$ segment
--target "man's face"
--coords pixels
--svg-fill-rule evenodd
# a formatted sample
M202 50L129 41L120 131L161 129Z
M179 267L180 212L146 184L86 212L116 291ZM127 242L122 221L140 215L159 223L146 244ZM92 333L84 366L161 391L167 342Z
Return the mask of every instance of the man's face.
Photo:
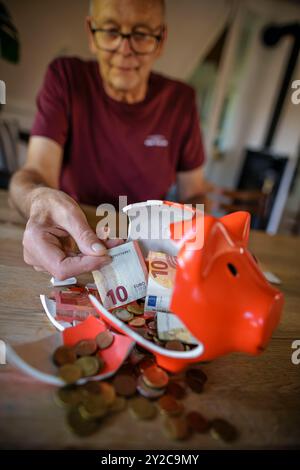
M92 51L97 57L100 66L102 78L107 85L119 92L128 92L136 90L146 85L154 61L161 55L164 39L157 44L157 48L152 52L144 55L140 55L134 52L131 47L128 39L123 39L117 50L113 52L109 52L99 48L99 38L101 33L96 33L92 38L92 33L90 33L90 43ZM156 0L94 0L93 16L89 20L93 27L107 30L110 32L119 31L125 34L133 32L159 35L162 30L164 20L160 2Z

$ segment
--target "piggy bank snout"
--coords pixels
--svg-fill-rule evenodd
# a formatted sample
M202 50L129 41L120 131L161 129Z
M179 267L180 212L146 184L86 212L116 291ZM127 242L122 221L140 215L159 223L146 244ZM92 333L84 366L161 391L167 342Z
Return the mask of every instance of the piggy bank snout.
M244 334L240 336L241 340L240 349L253 354L257 354L265 349L271 337L274 330L277 326L279 322L284 300L283 294L273 289L276 292L270 293L262 293L254 298L254 302L252 311L244 311L243 319L245 322L242 329Z
M282 293L278 291L274 291L276 292L269 298L269 307L266 313L261 333L261 344L258 345L258 350L263 350L267 345L270 339L275 328L278 326L284 302L284 297Z

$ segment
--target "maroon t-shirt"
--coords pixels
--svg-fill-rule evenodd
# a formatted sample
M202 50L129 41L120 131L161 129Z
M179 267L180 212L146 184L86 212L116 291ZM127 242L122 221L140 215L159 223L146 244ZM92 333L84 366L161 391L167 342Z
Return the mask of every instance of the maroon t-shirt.
M169 188L175 180L177 171L193 170L203 164L204 153L200 130L194 90L186 84L152 73L150 77L147 95L143 101L135 104L119 102L109 97L104 90L97 61L86 61L76 58L60 58L54 60L48 67L42 88L37 99L37 112L31 134L37 136L44 136L54 140L64 148L63 164L60 179L60 188L79 202L96 205L104 202L118 205L118 195L127 195L128 203L140 202L149 199L164 199Z

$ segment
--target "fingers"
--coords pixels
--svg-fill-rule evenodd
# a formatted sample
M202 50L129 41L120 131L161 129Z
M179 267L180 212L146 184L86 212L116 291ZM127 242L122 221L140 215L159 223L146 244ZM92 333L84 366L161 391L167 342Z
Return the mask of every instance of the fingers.
M110 231L109 227L105 227L99 227L97 230L97 235L103 242L108 249L118 246L124 243L124 240L119 238L115 239L110 239L109 237Z
M65 230L73 237L78 246L78 247L83 254L91 256L99 256L104 255L107 251L105 244L99 239L94 231L90 227L84 214L80 208L75 206L64 218L62 225Z
M58 268L57 266L55 277L59 280L61 280L84 273L99 269L111 263L111 258L104 256L99 257L93 256L84 255L80 254L80 255L72 257L67 257L60 261Z
M53 225L49 224L45 225L38 222L33 218L28 221L24 234L23 240L24 252L24 259L26 263L33 266L36 271L47 271L59 280L74 276L97 269L110 263L112 259L107 253L107 249L117 246L125 242L121 239L109 239L109 230L105 228L101 229L99 234L101 241L97 236L95 232L89 226L86 218L80 207L75 204L66 208L62 205L62 211ZM74 239L81 253L75 253L71 237Z
M71 253L69 257L61 248L59 239L54 235L37 227L31 229L33 237L28 240L28 233L23 241L24 247L24 259L26 263L36 267L38 270L47 271L52 274L55 278L61 280L97 269L111 262L111 257L106 255L100 256L93 256ZM41 267L41 260L43 261L43 265Z

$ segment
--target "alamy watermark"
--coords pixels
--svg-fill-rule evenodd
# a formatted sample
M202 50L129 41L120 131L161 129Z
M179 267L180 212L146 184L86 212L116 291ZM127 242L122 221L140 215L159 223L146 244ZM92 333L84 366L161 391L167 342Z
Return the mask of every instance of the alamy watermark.
M299 365L300 363L300 339L298 340L294 340L292 343L291 348L295 350L292 354L291 359L292 364L297 365Z
M6 363L6 345L4 341L2 340L0 340L0 365L5 365Z
M294 80L291 85L292 89L294 89L296 90L292 93L291 100L293 104L298 105L300 104L300 80Z
M4 81L2 80L0 80L0 105L5 104L6 104L6 85Z
M109 227L109 238L120 238L127 239L128 233L127 221L129 216L130 222L130 240L174 240L175 243L180 241L184 238L185 244L185 248L189 250L198 250L203 248L204 240L204 204L197 204L193 206L190 204L165 203L161 204L161 201L149 201L146 203L127 205L127 196L119 196L119 206L118 211L112 204L102 204L97 207L96 215L103 218L98 222L96 231L98 236L103 232L104 227Z

